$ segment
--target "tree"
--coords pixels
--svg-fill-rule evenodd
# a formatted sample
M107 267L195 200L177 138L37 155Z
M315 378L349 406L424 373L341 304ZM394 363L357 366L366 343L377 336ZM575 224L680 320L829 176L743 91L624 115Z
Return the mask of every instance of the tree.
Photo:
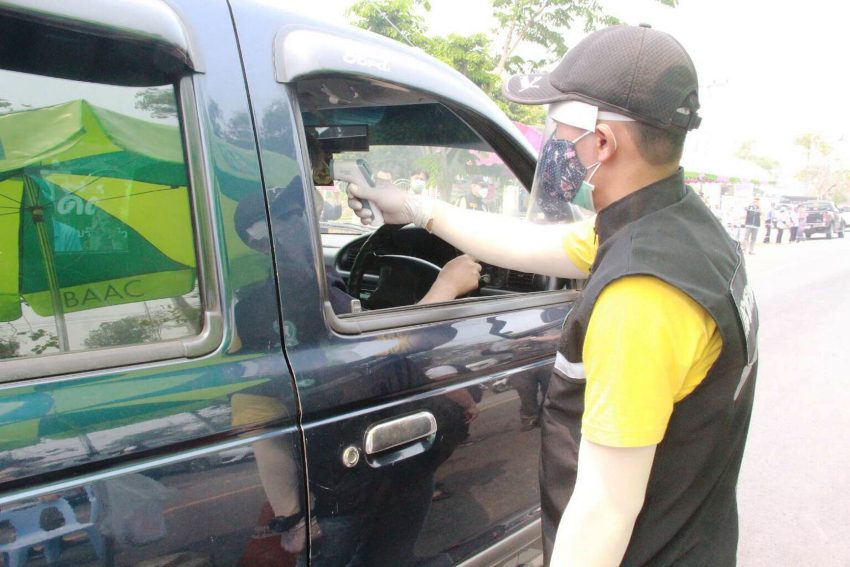
M29 104L16 104L8 100L0 98L0 114L4 114L18 111L31 108L33 106Z
M149 87L136 93L134 106L137 109L149 112L153 118L162 119L177 117L177 109L174 94L170 88L153 87Z
M46 351L52 349L58 350L59 346L58 335L44 329L39 329L16 332L13 326L10 332L5 333L5 336L0 335L0 359L20 356L21 345L21 339L29 342L24 344L24 349L28 348L30 353L38 355L42 354Z
M824 198L836 192L838 188L844 186L843 180L836 174L840 173L831 171L829 157L833 151L832 146L818 134L806 133L796 137L794 142L805 151L805 167L797 175L798 179L804 182L808 191L819 199Z
M435 37L430 40L427 51L433 56L459 71L488 94L500 88L501 79L491 71L496 60L491 51L492 44L488 36L484 32L466 36L451 34L446 37Z
M501 94L501 83L506 72L531 72L563 56L567 49L563 34L578 22L589 32L600 25L618 23L617 19L605 13L599 0L491 0L494 14L505 37L499 48L495 49L488 34L479 33L466 36L452 34L447 37L428 36L427 26L423 12L430 12L430 2L426 0L358 0L348 9L347 14L354 25L419 48L459 70L494 100L511 119L524 123L542 125L545 119L545 109L540 106L520 105L506 101ZM536 44L544 49L545 56L536 60L521 58L514 53L522 43ZM667 6L676 6L679 0L655 0Z
M158 340L162 324L160 321L153 320L140 316L130 316L114 321L101 323L97 329L91 331L85 341L86 347L92 348L127 345L147 343Z
M776 170L779 166L779 162L771 157L758 154L754 151L755 140L750 139L742 143L735 156L740 159L751 162L765 170L773 178Z
M350 19L353 15L352 24L356 26L415 47L427 50L429 40L426 34L427 30L425 19L419 10L430 11L430 4L428 0L359 0L349 7L346 13Z
M499 51L499 58L494 70L497 75L504 76L507 70L515 71L531 72L537 67L558 59L566 53L567 47L564 37L564 32L572 27L577 19L583 20L585 31L590 31L596 28L599 23L613 23L617 20L606 15L597 0L492 0L493 14L499 23L499 30L504 30L505 35ZM529 69L526 60L514 56L515 51L524 42L533 43L543 48L547 56L531 64Z
M478 33L467 36L455 34L446 37L429 36L423 13L431 10L428 0L358 0L346 11L354 25L419 48L461 72L496 102L512 119L530 123L542 123L546 114L539 108L511 104L500 95L501 79L493 70L497 63L497 59L493 52L492 42L488 34Z
M9 358L18 356L20 346L20 342L14 334L10 334L6 336L0 336L0 359Z
M806 161L807 167L811 162L812 154L819 154L824 157L828 156L832 150L831 146L818 134L806 133L796 137L794 141L796 145L797 145L804 149L806 153Z
M601 25L611 25L619 23L618 19L606 13L599 0L491 0L493 14L499 23L499 28L493 31L505 33L499 49L499 59L493 71L502 78L507 73L532 72L563 57L568 48L564 39L566 31L573 28L577 22L582 24L585 32L593 31ZM542 58L535 60L524 59L515 55L517 48L524 43L530 43L542 48L545 54ZM678 4L678 0L656 0L665 5L673 7Z
M446 37L431 37L428 53L458 70L485 92L512 120L528 124L543 124L545 120L545 108L537 105L520 105L507 101L501 94L502 78L493 71L497 59L493 52L492 43L488 34L479 33L468 36L452 34Z

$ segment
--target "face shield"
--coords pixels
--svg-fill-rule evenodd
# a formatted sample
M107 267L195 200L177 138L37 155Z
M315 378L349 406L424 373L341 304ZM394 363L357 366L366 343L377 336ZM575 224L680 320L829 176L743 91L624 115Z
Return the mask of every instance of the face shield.
M577 101L567 101L550 104L549 110L527 210L527 220L539 223L561 223L574 222L594 214L592 196L593 187L588 180L588 173L591 177L599 167L599 163L583 164L579 158L576 146L583 138L593 135L598 120L608 120L629 121L633 119L611 112L601 111L595 106ZM578 132L568 140L557 135L558 124L570 125Z

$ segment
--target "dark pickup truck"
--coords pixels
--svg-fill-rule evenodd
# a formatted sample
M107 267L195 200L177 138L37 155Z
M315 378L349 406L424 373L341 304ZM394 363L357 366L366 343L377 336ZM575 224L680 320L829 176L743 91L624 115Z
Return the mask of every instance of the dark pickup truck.
M487 179L490 212L520 216L532 181L537 153L493 102L462 75L418 51L363 31L330 25L289 12L284 3L256 0L0 0L0 81L5 107L0 117L0 551L4 565L299 566L518 565L539 560L538 404L550 374L561 325L577 293L556 279L486 266L480 290L453 300L417 305L442 267L460 252L416 226L364 229L323 166L330 159L363 165L399 186L455 199L474 174Z
M823 233L829 240L836 234L843 239L846 227L845 222L835 204L830 201L820 200L818 201L807 202L802 205L807 214L805 232L806 237L810 238L813 233Z

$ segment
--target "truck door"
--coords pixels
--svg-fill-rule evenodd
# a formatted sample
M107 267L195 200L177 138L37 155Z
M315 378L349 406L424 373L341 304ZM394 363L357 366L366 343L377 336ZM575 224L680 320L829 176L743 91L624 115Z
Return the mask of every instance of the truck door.
M379 181L412 191L427 191L453 201L465 198L507 216L520 216L534 164L533 154L491 102L455 72L399 45L349 30L335 30L276 8L235 1L233 7L259 139L269 204L288 358L292 366L301 404L311 508L310 557L312 565L396 565L515 564L534 558L539 534L538 458L539 440L536 417L571 292L543 277L485 266L481 289L472 297L417 306L440 268L460 253L418 228L364 230L346 204L342 183L331 178L328 160L362 160ZM288 155L298 155L298 176L289 174ZM365 257L364 270L353 269Z
M70 1L59 3L3 2L0 8L0 360L0 551L4 565L273 565L293 564L306 545L303 461L293 384L283 350L273 263L268 252L248 246L268 232L257 150L230 12L226 2L138 2L117 6L110 1Z

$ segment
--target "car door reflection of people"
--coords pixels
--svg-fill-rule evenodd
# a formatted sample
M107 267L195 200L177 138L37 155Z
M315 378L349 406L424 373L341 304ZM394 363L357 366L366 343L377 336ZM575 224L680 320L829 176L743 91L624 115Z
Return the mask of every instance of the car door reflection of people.
M391 567L419 566L440 567L453 565L455 561L443 553L417 555L417 547L434 502L453 497L435 482L435 473L469 437L471 423L477 418L480 389L476 387L460 387L441 395L430 396L409 409L431 413L438 425L434 437L400 449L397 460L393 459L394 448L380 455L389 462L364 463L346 471L342 470L336 455L327 456L329 461L316 465L317 475L311 473L310 484L316 495L316 512L323 536L311 553L310 564L321 567ZM412 361L408 354L436 348L454 338L458 332L452 325L444 325L437 332L421 333L413 336L400 333L391 337L395 346L374 356L370 373L389 392L409 391L430 384L449 381L460 373L458 368L446 365L422 368Z
M551 369L547 367L541 369L525 371L513 377L510 381L509 386L515 389L520 400L519 418L520 422L520 431L525 432L538 427L543 398L548 387ZM491 333L511 340L504 346L499 346L499 350L504 349L511 356L525 348L525 344L544 342L558 343L560 324L563 316L558 310L543 310L540 315L543 322L552 324L552 333L527 335L513 332L507 325L507 321L501 318L495 317L488 318L491 328Z
M413 560L413 546L429 506L434 488L433 473L452 442L443 441L434 444L441 448L431 454L432 464L423 467L419 461L404 475L399 475L399 466L376 487L372 487L374 503L366 509L379 509L381 513L368 518L366 510L354 510L348 515L335 515L340 503L316 502L319 518L310 519L312 538L323 541L314 552L313 565L404 565ZM301 488L298 484L297 463L300 458L295 448L278 437L255 442L253 446L260 477L271 511L266 513L255 531L254 540L276 538L282 551L304 562L307 523ZM238 336L236 350L249 350L268 348L269 328L281 332L277 312L266 309L269 297L278 297L275 281L271 278L252 286L241 293L235 308ZM232 395L232 423L236 427L277 421L286 416L286 409L271 382ZM467 256L459 256L446 264L421 303L447 301L477 288L481 266ZM263 195L257 194L242 199L237 207L234 220L236 229L245 244L256 251L269 255L271 245ZM456 416L445 411L437 417L443 437L454 429L453 421L465 425L474 418L475 404L460 393L446 399L458 399ZM327 282L332 305L338 314L351 311L351 299L339 275L329 273ZM272 200L303 190L302 178L295 178L288 186L270 193ZM258 565L257 542L242 556L242 565ZM286 242L287 218L276 218L272 224L281 232L273 237ZM404 365L396 354L387 352L379 364L383 366ZM324 210L319 190L311 190L317 213ZM320 173L314 177L315 184L328 182ZM382 537L383 533L393 533L389 543ZM306 265L312 270L312 259L304 258ZM275 557L263 546L266 558ZM393 506L397 506L398 515L393 519ZM388 375L399 374L394 369L388 369Z

